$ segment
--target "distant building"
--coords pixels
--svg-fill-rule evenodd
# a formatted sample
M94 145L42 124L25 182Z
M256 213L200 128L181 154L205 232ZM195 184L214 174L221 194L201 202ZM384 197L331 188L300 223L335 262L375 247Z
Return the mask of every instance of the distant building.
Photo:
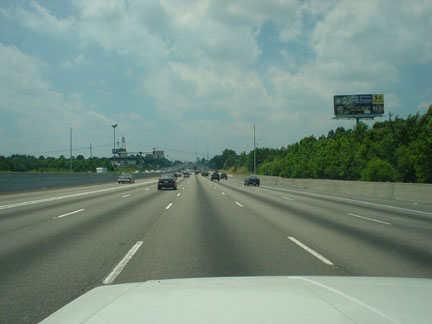
M160 150L153 150L153 158L164 158L164 151Z

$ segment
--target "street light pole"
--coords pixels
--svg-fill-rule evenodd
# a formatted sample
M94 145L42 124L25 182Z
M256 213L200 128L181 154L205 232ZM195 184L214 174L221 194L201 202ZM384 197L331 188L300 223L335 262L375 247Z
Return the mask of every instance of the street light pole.
M70 174L72 174L72 126L70 129Z
M113 149L113 158L114 156L113 162L114 168L115 166L115 131L118 126L118 124L113 124L115 125L110 125L113 127L114 133Z
M254 124L254 174L256 174L256 146L255 131L255 122Z

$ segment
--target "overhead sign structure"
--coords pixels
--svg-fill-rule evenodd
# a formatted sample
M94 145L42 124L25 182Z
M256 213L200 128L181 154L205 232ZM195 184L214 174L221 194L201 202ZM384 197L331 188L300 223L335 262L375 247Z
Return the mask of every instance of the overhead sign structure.
M333 99L334 103L334 113L336 119L345 118L368 118L381 117L384 113L384 94L362 94L360 95L335 95Z

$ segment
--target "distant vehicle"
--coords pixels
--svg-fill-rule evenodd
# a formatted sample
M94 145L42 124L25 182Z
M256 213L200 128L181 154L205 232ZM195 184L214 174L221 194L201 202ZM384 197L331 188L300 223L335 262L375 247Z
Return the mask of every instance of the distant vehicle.
M257 176L251 175L253 176L248 176L244 181L244 185L247 186L251 185L260 186L260 180Z
M201 169L201 175L204 176L208 176L209 174L209 172L208 167L203 166Z
M164 188L170 188L175 190L177 189L176 178L175 176L171 175L162 175L158 181L158 190L160 190Z
M107 173L107 168L99 167L97 168L96 169L96 173Z
M190 176L189 172L184 172L183 175L184 178L189 178Z
M225 173L221 173L220 178L220 179L224 179L227 180L227 174Z
M176 172L173 174L176 178L181 177L181 173L180 172Z
M219 171L215 171L211 176L211 181L215 180L220 181L220 176L218 172Z
M194 174L198 174L199 172L199 170L194 170Z
M118 178L118 182L119 184L124 183L134 183L134 179L132 175L130 174L120 174Z

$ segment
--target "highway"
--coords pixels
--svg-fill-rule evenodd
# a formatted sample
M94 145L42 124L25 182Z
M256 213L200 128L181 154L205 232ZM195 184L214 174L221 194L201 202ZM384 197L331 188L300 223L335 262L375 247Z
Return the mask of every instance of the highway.
M157 190L156 179L139 180L133 185L115 183L5 195L0 195L0 323L36 323L79 296L97 286L155 279L223 276L304 275L378 276L432 278L432 206L418 204L343 196L327 193L266 186L248 188L234 178L213 182L199 174L178 181L178 190Z

